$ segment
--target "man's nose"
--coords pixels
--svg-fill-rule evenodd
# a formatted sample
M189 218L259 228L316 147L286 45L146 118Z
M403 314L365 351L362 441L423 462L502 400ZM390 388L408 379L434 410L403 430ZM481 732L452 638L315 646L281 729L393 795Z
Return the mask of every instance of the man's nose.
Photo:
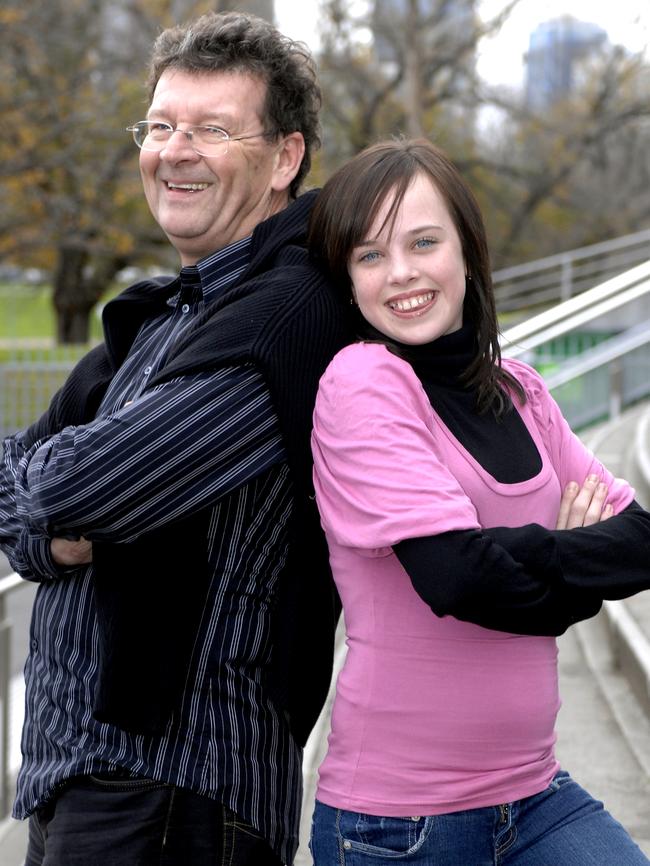
M174 162L191 159L192 160L201 158L199 154L194 150L191 139L191 133L181 129L175 129L170 136L165 145L160 151L160 158L165 160Z

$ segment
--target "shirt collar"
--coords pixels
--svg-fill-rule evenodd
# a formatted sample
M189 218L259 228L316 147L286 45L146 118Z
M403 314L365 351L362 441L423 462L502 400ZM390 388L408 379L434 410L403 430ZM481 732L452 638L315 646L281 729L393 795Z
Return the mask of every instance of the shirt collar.
M234 242L202 259L195 265L183 267L180 272L180 290L167 302L174 306L179 303L212 302L236 280L250 263L252 235Z

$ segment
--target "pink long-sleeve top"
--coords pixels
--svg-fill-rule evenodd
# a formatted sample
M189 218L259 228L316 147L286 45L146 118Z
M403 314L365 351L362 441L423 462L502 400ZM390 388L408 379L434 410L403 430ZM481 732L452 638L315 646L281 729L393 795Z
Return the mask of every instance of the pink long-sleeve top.
M543 791L559 767L554 754L555 722L559 707L556 640L551 637L532 637L493 631L449 617L436 617L420 598L391 548L400 540L450 531L537 523L553 529L564 484L596 472L610 487L608 499L617 513L633 499L633 489L612 477L570 430L537 372L519 361L504 361L504 366L522 383L527 395L526 405L515 404L542 458L542 469L533 478L508 485L493 479L462 446L436 414L411 366L379 344L358 343L339 352L321 380L315 411L312 442L317 500L329 545L332 570L343 602L348 651L337 685L327 754L320 768L317 798L329 806L379 815L432 815L508 802Z

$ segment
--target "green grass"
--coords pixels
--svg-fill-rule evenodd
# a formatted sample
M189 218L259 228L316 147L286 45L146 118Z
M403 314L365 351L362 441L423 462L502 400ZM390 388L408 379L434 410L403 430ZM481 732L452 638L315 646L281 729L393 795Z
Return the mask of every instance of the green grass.
M75 362L88 350L88 346L55 346L55 317L51 302L51 287L0 283L0 402L0 423L4 429L0 433L10 432L28 425L45 410L51 397L64 381ZM94 343L102 337L99 317L91 315L91 333Z
M51 300L51 287L14 284L1 284L0 289L0 340L15 340L54 339L55 331L55 315ZM94 342L101 338L101 324L97 315L93 312L90 320L91 338Z

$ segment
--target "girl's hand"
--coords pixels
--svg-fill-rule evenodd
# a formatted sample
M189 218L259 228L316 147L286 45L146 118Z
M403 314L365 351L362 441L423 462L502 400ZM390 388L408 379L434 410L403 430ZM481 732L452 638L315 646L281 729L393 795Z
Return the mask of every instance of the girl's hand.
M607 519L613 515L613 507L605 502L608 492L608 486L604 483L599 481L597 475L590 475L585 480L581 488L576 482L571 482L566 486L562 498L556 525L556 529L571 529L576 527L587 526Z

